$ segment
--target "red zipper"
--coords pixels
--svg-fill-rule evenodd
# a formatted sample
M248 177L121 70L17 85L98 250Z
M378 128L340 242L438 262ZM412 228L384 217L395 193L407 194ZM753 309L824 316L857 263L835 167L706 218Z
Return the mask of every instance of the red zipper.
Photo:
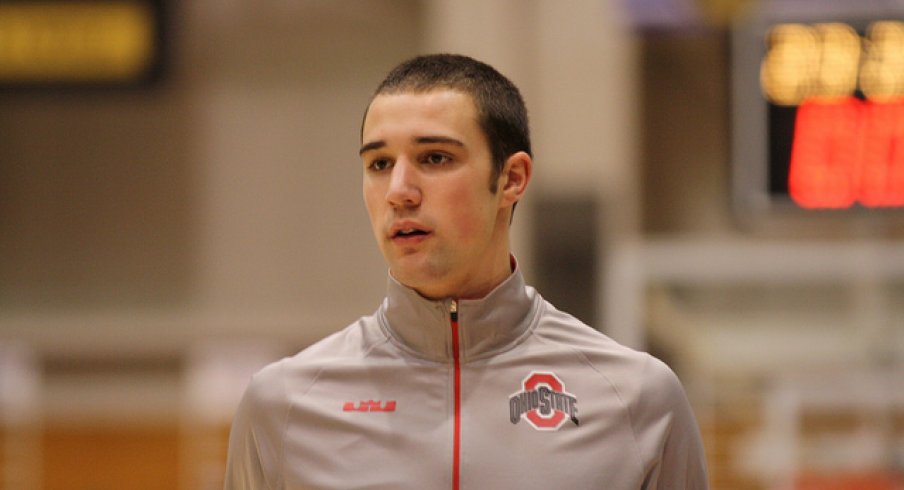
M461 441L461 419L460 415L461 405L461 384L460 361L459 329L458 320L458 305L456 300L452 300L450 307L450 314L452 334L453 376L454 423L453 436L453 463L452 486L453 490L459 490L460 486L460 463Z

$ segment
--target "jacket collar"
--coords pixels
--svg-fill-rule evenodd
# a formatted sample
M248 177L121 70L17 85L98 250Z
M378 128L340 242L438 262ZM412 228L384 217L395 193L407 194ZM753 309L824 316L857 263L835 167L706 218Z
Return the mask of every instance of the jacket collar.
M511 275L481 300L458 300L459 351L462 362L504 350L512 346L527 333L535 316L539 298L534 289L526 286L519 268L515 265ZM426 299L390 276L387 295L379 311L381 325L397 343L421 357L437 361L447 361L452 359L451 299L437 300Z

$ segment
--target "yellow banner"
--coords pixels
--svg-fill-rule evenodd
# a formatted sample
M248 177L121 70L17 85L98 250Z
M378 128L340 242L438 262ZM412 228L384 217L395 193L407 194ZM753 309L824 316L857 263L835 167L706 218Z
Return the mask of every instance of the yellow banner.
M154 12L148 4L136 1L43 1L31 3L0 3L0 82L48 83L59 82L127 82L139 78L146 72L153 60L156 39Z

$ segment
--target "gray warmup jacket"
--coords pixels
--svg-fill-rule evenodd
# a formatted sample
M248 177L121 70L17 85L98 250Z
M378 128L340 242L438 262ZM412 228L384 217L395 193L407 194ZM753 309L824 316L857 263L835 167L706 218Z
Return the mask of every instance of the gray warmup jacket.
M699 430L680 382L666 365L647 354L630 350L555 308L525 283L518 269L483 300L429 301L390 278L387 297L374 315L366 317L295 355L269 365L253 377L235 416L230 437L225 489L515 489L696 490L709 488Z

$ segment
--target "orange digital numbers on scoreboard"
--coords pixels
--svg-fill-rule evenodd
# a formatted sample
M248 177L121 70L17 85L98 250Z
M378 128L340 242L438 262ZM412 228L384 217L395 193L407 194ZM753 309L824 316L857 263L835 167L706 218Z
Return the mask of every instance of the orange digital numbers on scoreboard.
M785 24L774 27L767 36L768 52L761 65L760 80L764 95L773 105L797 107L788 178L788 194L800 206L806 208L847 208L858 204L869 207L904 207L904 23L896 21L881 21L870 24L863 39L849 25L838 23L809 25ZM854 97L858 90L862 98Z
M896 101L866 103L860 133L863 137L861 153L861 167L859 200L864 206L881 207L893 207L904 206L904 98Z
M861 121L861 102L853 97L829 103L805 101L798 107L788 182L789 194L799 205L809 208L843 208L852 206L858 199L859 164L860 139L858 135Z
M788 184L790 197L804 208L847 208L857 203L870 207L891 207L904 206L904 100L883 102L863 101L853 97L830 101L806 100L798 107Z

